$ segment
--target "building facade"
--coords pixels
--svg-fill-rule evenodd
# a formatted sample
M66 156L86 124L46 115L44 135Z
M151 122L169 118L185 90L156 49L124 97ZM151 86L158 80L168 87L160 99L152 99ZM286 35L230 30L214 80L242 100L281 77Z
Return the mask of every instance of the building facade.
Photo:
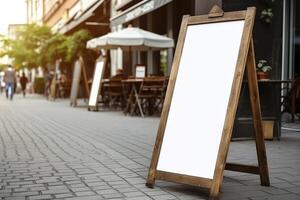
M52 31L55 32L61 33L66 35L70 35L75 32L82 29L86 29L91 33L93 37L97 37L105 34L110 31L109 25L110 11L110 0L27 0L27 19L28 23L42 23L51 27ZM60 67L68 76L72 76L72 64L62 62ZM93 62L87 62L87 71L90 79L92 75L94 66ZM48 66L51 68L56 67L52 66Z
M44 7L44 0L26 0L27 8L27 23L34 23L41 24L43 23Z
M24 28L25 24L9 24L8 27L8 33L7 37L12 40L14 40L18 38L19 36L20 31Z
M282 54L283 59L282 66L283 64L282 73L282 78L291 77L300 77L300 2L295 0L284 0L283 3L283 23L282 21L283 29Z
M69 34L77 30L82 29L86 29L90 31L94 36L99 36L108 32L109 32L109 25L110 11L109 13L110 5L110 1L106 0L46 0L44 5L44 9L43 22L51 27L55 31L65 34Z
M91 30L92 34L96 36L100 34L106 33L109 29L110 7L110 0L27 0L27 23L41 23L45 24L49 26L55 31L60 32L64 34L68 34L73 32L79 29L86 29Z
M249 6L253 6L258 7L254 33L256 48L257 59L267 59L273 68L272 73L272 78L291 78L296 74L300 74L299 69L293 66L298 66L299 42L299 3L295 0L271 1L273 0L248 0L244 1L232 0L189 0L185 1L177 0L27 0L27 9L28 23L44 23L50 26L55 30L65 34L69 34L75 31L83 28L89 30L95 37L103 35L111 31L116 31L128 26L130 24L160 34L173 38L176 42L178 36L179 28L182 16L186 14L193 15L204 14L208 12L212 6L216 4L222 7L226 11L238 10L245 9ZM161 66L167 75L170 71L174 49L170 49L163 52L144 52L134 53L132 60L136 63L141 63L146 64L149 68L149 74L161 73ZM112 68L126 67L129 55L125 51L123 57L120 51L118 53L112 52ZM262 11L269 8L272 9L273 18L271 24L265 24L260 20ZM132 69L127 69L128 73L131 73Z

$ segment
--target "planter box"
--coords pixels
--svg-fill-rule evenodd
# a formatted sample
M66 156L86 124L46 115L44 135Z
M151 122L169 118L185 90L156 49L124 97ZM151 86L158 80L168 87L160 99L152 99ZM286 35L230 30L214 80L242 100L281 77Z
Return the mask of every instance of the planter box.
M264 139L267 139L272 140L273 138L274 125L274 121L268 120L264 120L262 121L263 131Z

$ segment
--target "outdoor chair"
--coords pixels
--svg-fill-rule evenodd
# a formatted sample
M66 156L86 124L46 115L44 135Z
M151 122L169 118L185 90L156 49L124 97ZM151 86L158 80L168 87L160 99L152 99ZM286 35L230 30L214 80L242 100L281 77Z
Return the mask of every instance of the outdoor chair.
M146 77L142 83L138 94L141 104L144 113L150 115L154 114L155 112L160 113L162 109L166 91L168 79L164 77L159 77L153 76L155 77Z
M70 95L71 85L72 84L71 80L65 80L67 81L59 82L58 85L58 94L60 98L66 98Z
M107 80L101 83L101 93L99 94L98 103L99 104L103 103L103 107L109 108L107 107L109 107L110 99L109 92L110 84L110 80L107 79Z
M117 107L123 108L124 106L124 96L122 80L124 79L120 78L112 78L109 80L108 89L108 93L109 107L112 108L119 108Z

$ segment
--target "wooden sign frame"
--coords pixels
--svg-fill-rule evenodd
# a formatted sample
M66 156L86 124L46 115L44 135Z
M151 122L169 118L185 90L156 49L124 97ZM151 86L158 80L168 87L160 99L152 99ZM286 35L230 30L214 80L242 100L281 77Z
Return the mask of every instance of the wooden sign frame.
M255 17L256 7L249 7L246 11L228 12L223 12L218 6L214 6L209 15L193 16L184 16L182 22L170 77L158 131L148 175L146 186L153 188L156 179L186 184L203 187L210 189L210 199L218 199L219 193L223 180L224 170L229 170L254 174L258 174L260 177L261 185L266 186L270 185L267 161L266 152L262 130L262 124L258 86L256 74L256 67L252 37L252 33ZM188 26L221 22L239 21L244 19L244 26L233 80L230 93L229 102L227 108L226 115L221 138L221 142L219 146L216 163L214 170L213 178L211 179L157 170L157 166L159 161L162 146L175 86L186 36ZM244 74L247 73L251 104L255 134L256 147L258 160L258 166L252 166L240 164L226 163L227 156L232 135L233 127L240 95Z
M100 81L99 85L96 85L97 92L96 92L97 94L96 99L97 97L96 104L97 105L92 105L92 106L88 104L88 110L91 111L89 110L94 110L98 111L98 100L99 102L98 98L102 88L101 89L102 79L103 79L106 68L107 61L107 57L105 56L101 56L96 60L95 64L93 80L90 93L89 102L92 94L93 88L93 87L95 79L95 78L97 71L96 72L97 68L97 63L99 62L103 62L103 68L100 75Z
M58 71L60 68L61 60L56 60L54 72L54 75L51 82L50 87L50 100L55 101L57 94L57 79Z
M79 82L75 84L80 85L80 81L84 82L83 83L84 88L85 92L86 98L89 98L90 95L87 76L86 69L84 62L82 57L79 57L79 58L76 62L78 61L79 62L81 67L80 72L80 77L77 81ZM78 95L79 87L76 89L75 87L75 91L72 90L73 85L74 81L74 74L73 72L73 77L71 89L70 102L70 106L76 107L77 105L77 99ZM75 92L76 93L72 94L72 91Z
M56 98L56 91L57 83L56 85L57 81L57 73L55 72L53 77L51 81L50 88L49 100L50 100L54 101Z

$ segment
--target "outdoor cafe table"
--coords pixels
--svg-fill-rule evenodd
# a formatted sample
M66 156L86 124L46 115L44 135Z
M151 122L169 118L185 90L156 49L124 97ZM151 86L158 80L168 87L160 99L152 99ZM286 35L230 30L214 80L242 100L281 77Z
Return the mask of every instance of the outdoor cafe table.
M288 93L290 87L292 92L291 94L291 98L290 111L292 117L292 121L294 120L295 110L295 94L293 91L294 84L294 80L288 80L268 79L264 79L262 80L258 80L258 84L259 88L266 87L264 86L270 87L275 90L274 91L274 96L275 96L274 100L272 104L277 106L278 107L274 107L274 113L270 116L263 116L267 113L262 113L262 119L265 120L274 120L277 124L277 139L280 139L281 133L280 134L281 114L281 108L283 101L289 100L287 96L283 96L282 91L286 88ZM244 117L239 116L239 113L236 120L241 121L248 120L246 121L252 120L252 118ZM245 92L245 87L247 87L247 81L244 81L243 83L241 95L242 97ZM269 107L271 104L267 103L269 104L263 104ZM260 101L263 101L262 97ZM260 94L262 95L261 91Z
M277 94L280 98L278 99L277 97L276 102L277 100L276 105L282 105L283 101L286 99L283 99L288 97L286 96L282 96L282 91L285 89L287 89L286 93L287 91L288 93L288 89L291 88L291 97L290 112L292 119L291 121L294 122L294 118L296 111L296 96L294 88L293 89L295 80L284 80L262 79L264 80L259 80L258 82L260 85L267 84L271 85L275 90ZM281 112L281 111L279 108L278 115L279 117ZM277 93L280 92L280 94ZM278 88L279 86L279 90ZM287 98L286 100L288 100ZM283 85L284 84L286 85Z
M122 80L123 85L124 84L128 84L131 88L131 90L129 96L124 112L126 114L130 112L131 116L132 115L137 104L139 111L140 114L143 118L144 116L144 115L141 104L138 94L138 90L143 81L143 79L141 78L129 78L131 79Z

